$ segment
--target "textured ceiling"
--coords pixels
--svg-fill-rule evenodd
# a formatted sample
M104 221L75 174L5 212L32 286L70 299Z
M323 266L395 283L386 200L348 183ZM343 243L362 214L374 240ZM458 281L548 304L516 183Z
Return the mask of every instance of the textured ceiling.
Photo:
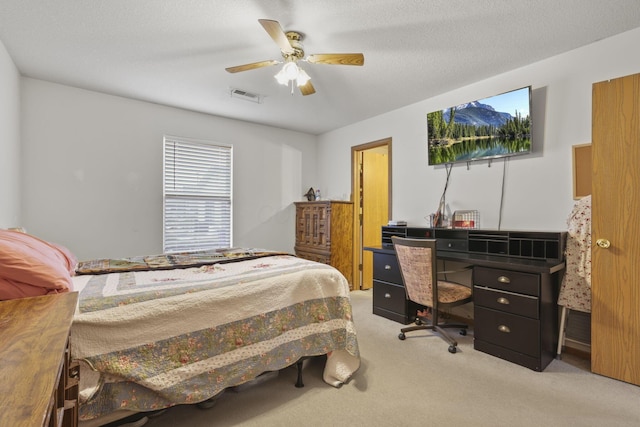
M297 0L91 0L0 0L0 38L22 75L81 88L207 113L315 134L323 133L600 40L640 26L640 0ZM363 52L366 61L363 67L316 64L304 64L317 92L305 97L278 84L273 77L280 65L233 74L227 73L224 68L263 60L282 59L277 46L257 21L262 18L278 20L284 29L304 32L305 54ZM232 87L264 96L261 104L230 97Z

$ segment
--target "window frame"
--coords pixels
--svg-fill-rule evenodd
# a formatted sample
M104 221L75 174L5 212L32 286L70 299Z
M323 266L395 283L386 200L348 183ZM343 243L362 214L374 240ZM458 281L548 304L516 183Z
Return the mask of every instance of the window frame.
M233 241L233 146L212 141L165 135L163 139L163 210L162 241L164 253L180 252L227 247L232 247ZM190 211L197 208L202 212L186 218L187 223L180 232L185 236L180 236L175 232L171 233L169 229L177 227L175 221L186 217L175 211ZM219 216L221 224L205 225L208 230L200 232L194 229L201 228L199 217L214 215L217 211L223 214ZM209 184L201 185L194 184L193 178L205 176L210 179ZM203 162L208 163L220 159L215 168L203 166ZM224 174L224 179L215 179L215 184L210 183L220 173ZM194 238L196 242L186 243L186 240ZM180 189L175 188L181 182ZM201 150L201 154L196 154Z

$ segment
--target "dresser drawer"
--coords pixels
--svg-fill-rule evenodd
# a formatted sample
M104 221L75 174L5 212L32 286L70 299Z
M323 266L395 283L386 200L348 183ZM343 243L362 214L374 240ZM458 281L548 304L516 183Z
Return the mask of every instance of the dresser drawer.
M473 281L475 285L482 286L535 296L539 296L539 283L540 279L538 274L525 273L508 270L497 269L482 267L475 267L474 272Z
M396 254L374 253L373 264L373 279L402 285L403 283Z
M296 256L308 260L331 265L330 264L330 256L324 253L317 253L308 251L300 250L296 248Z
M519 294L478 286L474 286L474 305L523 316L535 319L539 319L539 298L532 296Z
M538 357L540 353L540 328L538 320L528 318L481 307L476 305L474 309L474 339L487 342L510 350L532 356Z
M373 291L373 305L379 308L401 314L406 315L407 301L404 287L386 283L382 283L374 280Z

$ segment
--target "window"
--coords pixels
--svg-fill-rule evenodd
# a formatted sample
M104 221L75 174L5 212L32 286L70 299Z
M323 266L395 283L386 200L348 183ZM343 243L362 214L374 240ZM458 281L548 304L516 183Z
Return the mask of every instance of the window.
M191 250L230 247L232 243L232 147L218 144L166 136L164 140L163 231L163 247L165 253Z

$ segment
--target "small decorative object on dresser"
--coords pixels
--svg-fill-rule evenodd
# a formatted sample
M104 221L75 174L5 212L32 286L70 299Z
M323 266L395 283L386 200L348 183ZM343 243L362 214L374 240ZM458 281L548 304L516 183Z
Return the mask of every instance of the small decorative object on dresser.
M316 193L312 186L303 196L305 196L308 202L309 201L315 201L316 197Z
M295 252L298 257L331 265L339 270L347 279L351 288L353 284L353 203L344 201L328 201L304 202L296 202L296 231Z

